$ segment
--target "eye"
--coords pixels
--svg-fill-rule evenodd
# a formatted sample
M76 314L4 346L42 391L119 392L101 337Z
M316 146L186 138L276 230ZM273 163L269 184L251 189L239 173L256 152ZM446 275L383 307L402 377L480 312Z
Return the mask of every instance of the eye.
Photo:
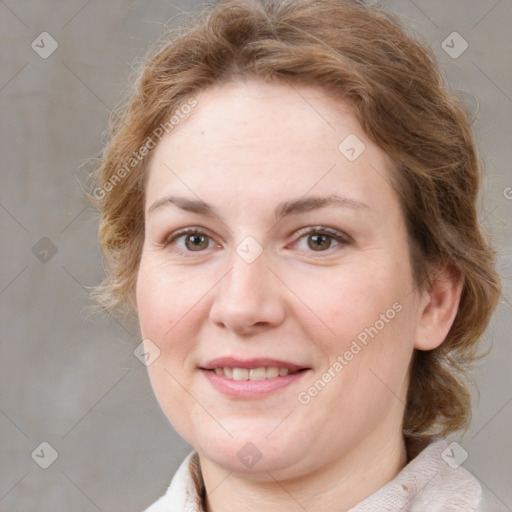
M329 250L341 245L347 245L351 240L349 236L331 228L320 226L321 227L309 228L299 231L299 237L297 241L294 245L299 249L308 252L312 251L317 252L326 252ZM209 234L200 229L191 227L178 231L166 237L163 243L164 246L172 246L178 250L184 252L199 252L204 251L213 247L214 243Z
M165 246L169 245L173 245L179 250L187 252L199 252L212 247L213 242L208 234L196 228L187 228L172 234L165 239L164 244Z
M325 252L330 249L340 245L345 245L350 242L350 238L346 235L336 230L325 227L318 227L314 228L308 228L307 231L302 231L298 234L302 235L296 243L299 249L307 251L310 250L316 252Z

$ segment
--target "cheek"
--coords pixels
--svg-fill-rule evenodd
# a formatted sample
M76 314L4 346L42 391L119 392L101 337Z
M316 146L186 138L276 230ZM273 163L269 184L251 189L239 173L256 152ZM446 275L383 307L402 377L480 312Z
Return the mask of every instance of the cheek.
M148 367L152 380L158 368L186 378L197 362L192 359L200 339L200 331L208 317L211 292L219 276L211 271L199 273L188 268L173 268L147 257L147 260L142 259L138 275L136 293L139 322L141 334L144 339L148 338L160 348L160 357Z
M326 356L321 378L326 383L326 392L319 393L313 406L320 410L332 411L327 420L336 429L341 417L348 429L352 422L362 431L381 419L391 407L400 407L405 397L407 381L405 377L412 353L413 339L413 318L407 297L410 292L407 277L402 280L395 278L401 274L392 266L387 267L387 271L383 272L384 266L379 267L378 272L372 272L370 267L360 269L355 267L345 272L337 272L321 283L326 293L320 293L318 287L312 287L308 299L314 306L315 312L330 329L315 338L315 343ZM307 327L313 335L313 322L319 322L309 313L312 320ZM318 375L307 385L316 386ZM306 394L310 388L305 387Z
M172 295L165 291L160 280L154 278L153 273L146 267L141 265L138 276L136 293L138 314L142 337L151 339L155 342L161 339L161 334L172 328L174 321L166 313L174 310L172 302Z
M152 262L141 261L137 282L136 297L140 329L143 339L148 339L158 347L160 354L147 368L148 373L155 396L165 415L172 420L173 425L184 437L190 426L186 415L176 414L176 411L191 410L188 395L183 392L183 386L188 387L187 379L190 377L187 371L190 365L189 356L194 349L196 337L192 331L197 322L198 307L196 294L187 293L187 281L182 277L163 272L161 267L152 265Z
M344 401L359 408L361 401L374 403L375 408L380 400L382 408L387 399L393 396L379 378L398 394L402 394L405 374L411 357L414 338L414 316L410 302L412 277L406 261L401 263L390 259L373 265L348 264L342 269L338 268L320 280L301 278L301 287L297 294L304 298L304 303L311 304L314 315L309 312L301 318L308 321L302 326L309 331L317 346L326 356L326 370L331 369L337 376L331 390L335 397L323 397L327 400ZM339 356L343 357L341 363L333 367ZM314 337L315 329L318 335Z
M308 322L310 329L315 322L322 331L328 331L334 339L347 341L352 339L365 329L377 323L380 327L380 315L388 313L385 319L394 319L396 311L392 308L394 303L402 301L407 289L407 284L394 277L400 274L399 270L390 267L380 266L374 270L370 265L363 266L355 264L340 268L333 269L321 276L296 276L294 292L308 308L309 312L296 317Z
M190 321L194 314L194 304L197 300L193 293L188 293L189 287L183 276L171 275L162 271L162 269L143 262L142 260L138 275L136 292L139 323L142 336L151 340L158 346L164 356L172 346L172 340L177 338L183 329L190 325Z
M137 308L143 336L147 336L151 332L160 340L177 325L179 320L185 318L199 299L198 283L186 277L187 271L170 268L161 262L160 258L150 257L142 258L138 272L136 292Z

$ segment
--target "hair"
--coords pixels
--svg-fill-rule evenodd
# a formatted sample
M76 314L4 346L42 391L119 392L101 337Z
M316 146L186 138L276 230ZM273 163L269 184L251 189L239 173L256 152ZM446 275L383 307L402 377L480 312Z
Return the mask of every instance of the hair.
M457 314L445 341L433 351L414 351L410 369L410 380L403 421L405 436L445 435L468 427L471 415L468 370L479 355L478 344L498 302L501 289L499 277L495 269L495 254L481 233L477 211L481 172L467 111L462 103L445 85L433 52L405 31L398 19L378 6L367 6L360 0L225 0L214 4L165 35L145 56L129 96L111 119L110 137L93 177L95 189L91 196L100 214L99 238L107 269L106 280L96 289L96 300L109 310L136 312L135 288L144 235L145 179L154 139L188 100L210 86L237 80L259 79L318 86L335 98L349 103L367 136L387 154L392 164L391 182L399 198L407 226L414 281L419 290L429 290L437 268L452 265L464 283Z

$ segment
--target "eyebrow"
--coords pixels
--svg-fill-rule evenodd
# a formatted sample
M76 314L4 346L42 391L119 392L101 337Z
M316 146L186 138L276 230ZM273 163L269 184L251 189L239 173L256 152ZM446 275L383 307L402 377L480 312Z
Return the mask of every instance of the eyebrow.
M358 211L371 209L367 204L351 198L335 195L330 195L323 197L313 197L301 198L280 203L276 208L274 213L276 222L288 215L298 214L331 206L349 208ZM153 203L148 210L148 215L157 209L172 204L186 211L209 217L216 217L222 220L221 216L213 206L201 200L195 200L180 196L170 195L162 198Z

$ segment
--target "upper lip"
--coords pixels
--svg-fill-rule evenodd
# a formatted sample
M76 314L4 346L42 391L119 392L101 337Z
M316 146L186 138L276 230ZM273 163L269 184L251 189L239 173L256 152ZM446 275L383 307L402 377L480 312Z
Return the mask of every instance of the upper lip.
M307 367L300 365L285 361L268 358L262 358L242 359L231 357L220 357L209 361L200 367L201 369L212 370L216 368L221 368L225 367L232 368L243 368L250 369L264 367L270 367L285 368L291 371L298 371Z

